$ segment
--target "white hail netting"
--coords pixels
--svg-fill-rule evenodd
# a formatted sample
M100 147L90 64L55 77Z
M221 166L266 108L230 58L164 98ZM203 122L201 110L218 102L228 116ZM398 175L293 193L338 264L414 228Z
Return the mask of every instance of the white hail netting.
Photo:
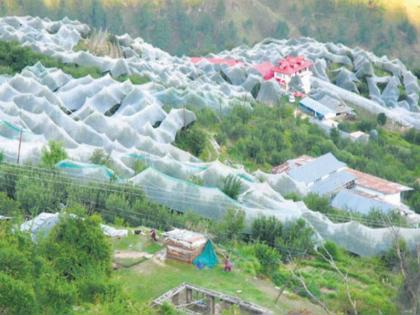
M119 38L126 51L131 50L132 57L122 60L94 56L84 52L73 52L72 48L89 29L84 25L67 20L56 22L34 18L0 18L0 39L17 40L35 49L69 62L99 67L104 71L121 74L128 72L148 75L153 81L143 85L133 85L129 81L122 83L107 75L99 79L88 77L76 79L56 69L46 69L40 63L28 68L11 78L2 78L0 82L0 142L7 158L15 160L21 129L23 142L21 153L22 160L37 160L41 147L51 139L61 140L72 158L86 162L96 148L101 148L112 155L115 168L144 190L149 198L179 211L193 211L210 218L221 218L228 208L239 208L245 211L248 222L260 215L272 215L283 221L294 220L301 217L313 226L321 239L329 239L358 254L375 255L392 245L392 229L372 229L357 223L335 224L324 216L308 209L303 203L285 200L281 194L305 188L293 186L287 178L258 172L252 176L240 167L231 167L218 162L204 163L190 154L171 145L178 130L194 121L196 116L190 111L176 108L188 104L224 111L238 97L251 97L249 93L261 79L253 67L245 66L235 69L203 62L195 66L186 58L173 57L137 39L124 36ZM348 65L354 61L347 56L358 53L341 45L321 44L305 38L298 41L265 41L251 49L239 48L229 52L223 52L219 56L230 56L249 64L267 60L273 62L282 56L295 52L303 53L316 62L315 67L319 77L325 76L325 58ZM56 167L76 176L95 176L105 179L112 176L107 169L72 161L64 161ZM241 179L241 192L237 202L222 192L223 181L229 174ZM279 92L269 81L262 85L257 97L268 102L276 100ZM400 233L412 247L420 241L420 229L401 229ZM133 169L137 159L149 167L135 177ZM349 87L355 78L346 79L344 70L340 79ZM405 68L401 65L390 70L407 75ZM163 109L163 104L175 107L167 114ZM371 63L377 57L367 55ZM230 84L223 78L229 77ZM384 64L390 67L384 58Z
M125 58L116 59L96 56L84 51L74 52L73 47L91 31L87 25L65 19L58 21L29 17L8 17L0 19L0 39L18 41L38 51L56 57L64 62L96 67L105 72L109 72L115 77L125 74L136 74L149 76L156 84L155 89L161 90L155 96L164 103L179 107L185 104L194 104L202 107L207 106L219 110L226 110L236 97L252 97L250 91L257 92L256 99L270 103L275 102L284 94L275 82L263 81L253 65L264 62L276 63L281 58L288 55L304 55L315 63L312 69L317 79L314 84L313 92L323 93L375 112L384 111L393 119L403 124L420 128L419 97L420 88L416 77L398 60L390 60L385 56L380 58L359 48L353 49L340 44L328 43L321 43L309 38L282 40L267 39L251 48L242 46L229 51L225 51L211 57L235 59L241 62L233 67L226 65L212 64L205 59L194 65L189 57L174 57L165 52L146 43L140 38L133 39L127 34L117 37ZM326 71L331 64L339 66L335 89L330 89L330 85L323 85L331 80ZM356 84L359 80L366 80L368 84L370 100L360 96ZM58 73L50 76L62 80L67 79ZM400 98L400 85L407 96ZM381 92L378 83L386 86ZM254 89L261 82L261 89Z

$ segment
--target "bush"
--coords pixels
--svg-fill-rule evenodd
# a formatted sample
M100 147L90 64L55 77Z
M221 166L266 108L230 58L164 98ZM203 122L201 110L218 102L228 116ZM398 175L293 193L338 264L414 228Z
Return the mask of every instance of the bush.
M181 149L188 151L195 156L199 157L201 153L203 153L208 143L208 137L206 133L201 129L198 128L194 125L183 129L177 133L175 141L175 145Z
M101 230L99 217L95 216L83 218L79 215L78 217L66 216L62 217L59 223L52 230L47 238L42 244L43 252L48 259L55 270L68 281L79 281L86 277L90 274L97 278L108 275L111 269L111 250L110 243ZM68 209L68 213L73 213L73 209Z
M285 261L287 261L291 258L296 257L301 257L306 256L312 253L314 248L314 233L312 229L307 225L303 219L299 219L299 220L289 223L283 227L281 237L276 238L275 242L275 246L282 256Z
M319 195L310 193L304 199L304 201L307 207L312 210L318 212L326 214L334 212L334 209L331 207L329 199L324 197L320 197Z
M384 126L385 125L387 121L387 117L385 113L379 113L377 116L377 123L382 126Z
M0 192L0 215L9 216L16 216L21 214L20 203L8 197L4 192Z
M110 154L106 154L104 150L100 149L95 149L89 159L90 162L97 165L104 165L108 167L110 167L111 163Z
M281 237L282 233L283 226L281 222L274 217L259 217L253 221L252 225L251 234L252 239L261 242L265 243L271 246L274 246L276 237Z
M50 183L43 181L41 177L34 179L22 176L18 178L15 188L16 194L16 200L21 206L24 211L24 214L36 215L42 212L55 212L60 208L61 197L63 193L62 191L55 191L55 184Z
M336 261L340 261L343 257L342 258L342 253L339 247L334 243L330 241L326 241L320 249L320 251L324 257L325 256L327 259L331 257L330 256Z
M255 255L260 263L261 267L261 273L269 276L273 274L278 268L281 260L281 257L279 253L273 248L267 245L260 243L256 243L254 246Z
M12 277L0 272L0 312L3 314L26 314L28 315L37 313L36 309L37 309L36 301L34 291L30 284L23 281L13 279Z
M223 219L216 224L216 231L217 238L221 241L236 240L240 239L244 229L245 225L245 215L244 211L240 210L232 209L228 209Z
M237 199L241 191L241 184L240 179L233 175L228 175L224 180L224 185L222 191L227 195L233 199Z
M57 163L67 158L67 154L62 143L57 141L49 141L48 146L49 147L45 147L42 149L41 158L41 165L44 167L50 168L54 168Z
M291 280L292 275L286 270L280 269L272 273L272 280L275 285L279 287L280 287L284 286L287 282Z

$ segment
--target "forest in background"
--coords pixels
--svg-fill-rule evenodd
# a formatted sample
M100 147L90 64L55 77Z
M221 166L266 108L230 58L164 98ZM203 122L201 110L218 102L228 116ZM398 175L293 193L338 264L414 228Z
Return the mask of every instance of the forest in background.
M420 46L418 39L419 29L412 23L404 10L393 10L391 15L381 4L369 5L367 1L309 0L294 1L280 0L241 1L235 0L162 0L158 1L56 0L20 0L8 0L0 2L0 16L11 15L30 15L60 19L66 16L87 23L93 27L106 29L116 34L128 33L134 36L140 36L146 41L173 54L180 55L199 55L231 48L243 44L251 45L267 37L283 38L305 36L309 36L321 41L341 42L347 45L360 46L381 55L385 54L391 57L397 57L415 68L419 63ZM377 0L370 3L379 3Z

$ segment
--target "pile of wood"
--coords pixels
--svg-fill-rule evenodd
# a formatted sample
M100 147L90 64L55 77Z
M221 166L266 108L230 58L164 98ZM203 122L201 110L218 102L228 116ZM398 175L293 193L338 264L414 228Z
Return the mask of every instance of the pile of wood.
M167 258L189 263L192 263L195 258L200 255L207 241L207 239L204 235L187 230L175 229L164 234L167 252L166 254Z

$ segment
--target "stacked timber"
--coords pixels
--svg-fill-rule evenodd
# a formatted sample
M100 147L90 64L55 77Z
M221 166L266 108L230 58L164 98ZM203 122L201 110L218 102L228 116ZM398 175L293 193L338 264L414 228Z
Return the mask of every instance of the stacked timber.
M200 255L208 239L202 234L186 230L178 229L173 230L165 233L164 235L165 239L165 243L167 251L167 258L176 260L188 263L192 263L195 258Z

